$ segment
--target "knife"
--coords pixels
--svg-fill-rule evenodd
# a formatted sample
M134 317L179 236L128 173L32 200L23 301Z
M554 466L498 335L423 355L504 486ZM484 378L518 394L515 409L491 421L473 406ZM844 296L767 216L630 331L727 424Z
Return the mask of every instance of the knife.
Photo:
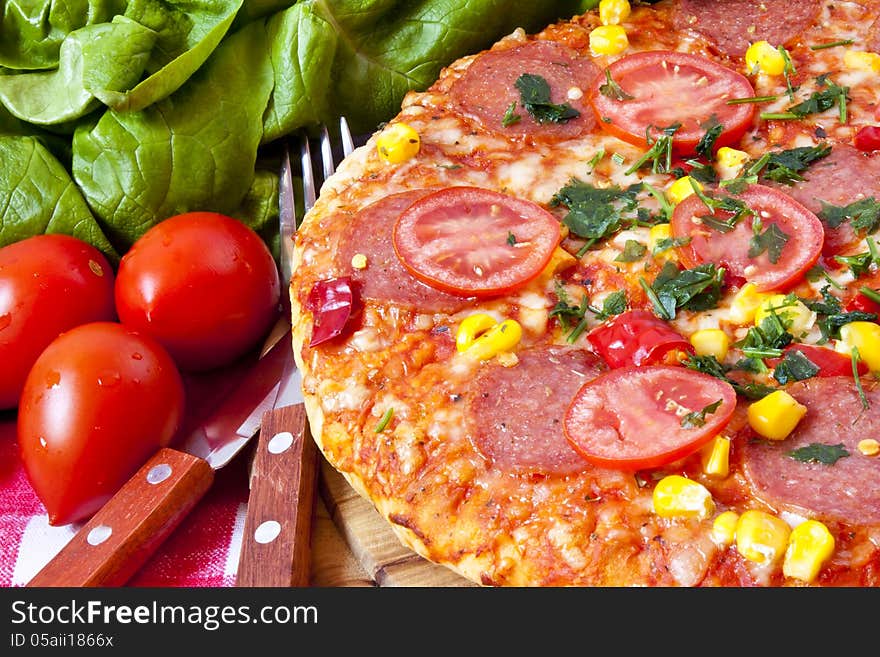
M250 492L235 586L252 587L300 587L309 585L311 521L314 509L318 456L316 445L307 432L300 373L294 362L289 322L283 341L288 347L273 407L263 415L250 478ZM283 306L282 313L290 319L289 283L291 279L293 239L296 228L294 189L289 150L284 143L280 181L279 210L281 244L280 253ZM305 199L307 207L314 203L314 199Z
M179 447L159 449L30 581L28 587L71 587L122 586L139 569L181 522L210 488L216 470L229 463L257 432L262 414L273 402L290 345L279 339L243 375L234 388L209 415L188 433Z

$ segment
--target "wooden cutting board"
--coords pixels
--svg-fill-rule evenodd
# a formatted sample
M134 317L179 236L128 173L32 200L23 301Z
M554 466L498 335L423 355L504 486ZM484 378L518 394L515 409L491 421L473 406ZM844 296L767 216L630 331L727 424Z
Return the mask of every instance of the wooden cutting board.
M322 508L317 513L320 522L322 513L327 513L356 563L355 572L350 565L339 564L338 571L332 570L334 561L331 552L340 548L328 540L322 540L320 535L313 538L313 562L324 578L325 585L350 586L374 585L392 587L448 587L475 586L471 582L445 567L431 563L401 544L391 528L368 501L363 498L349 485L347 481L322 458L319 485Z

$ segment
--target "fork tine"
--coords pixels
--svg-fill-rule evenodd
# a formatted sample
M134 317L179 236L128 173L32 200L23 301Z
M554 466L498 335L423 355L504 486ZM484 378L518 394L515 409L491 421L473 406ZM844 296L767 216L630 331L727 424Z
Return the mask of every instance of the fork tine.
M354 145L350 129L346 118L343 115L340 119L340 130L344 157L350 155L354 149Z
M326 125L322 125L321 129L320 142L321 155L323 170L324 180L330 177L335 171L335 166L332 148L332 144L328 129Z
M316 199L316 187L314 173L312 163L312 158L308 135L303 132L300 136L300 145L301 149L300 154L302 178L303 182L304 208L306 212L314 206Z

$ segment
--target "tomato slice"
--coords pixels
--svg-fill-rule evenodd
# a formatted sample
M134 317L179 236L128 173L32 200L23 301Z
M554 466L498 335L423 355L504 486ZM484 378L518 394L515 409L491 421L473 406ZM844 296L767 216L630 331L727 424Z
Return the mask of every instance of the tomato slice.
M736 393L730 384L714 377L678 366L654 365L642 367L633 366L612 370L583 385L577 393L568 408L563 422L564 435L585 460L602 467L631 470L660 467L693 453L719 433L729 421L736 406ZM718 401L714 411L709 409Z
M798 351L819 368L818 377L843 376L852 376L852 362L851 358L828 347L796 343L786 347L783 351ZM859 374L863 375L869 372L867 364L860 360L857 366ZM769 366L774 368L781 362L783 358L768 358L765 362Z
M477 187L452 187L429 194L416 201L399 216L393 231L393 246L401 262L414 277L438 289L466 296L483 297L504 294L524 284L539 274L548 262L561 237L559 220L535 203Z
M755 96L751 82L742 75L702 56L680 52L660 50L631 54L612 63L609 68L611 79L632 99L618 100L601 92L602 85L607 84L606 75L599 75L591 87L590 102L602 128L627 142L641 146L647 146L646 134L650 131L653 139L665 128L680 123L673 137L673 149L680 153L691 153L711 125L717 122L724 126L715 143L716 148L737 141L749 127L755 111L752 103L728 105L728 100Z
M676 331L666 322L644 309L636 309L622 313L598 326L587 335L587 339L597 354L602 357L609 367L616 368L631 365L641 366L661 363L670 352L677 351L693 353L693 348L689 341Z
M746 214L731 227L717 228L721 222L730 222L733 213L721 210L710 211L696 195L690 196L676 206L671 222L673 238L690 238L689 244L678 248L680 259L688 268L709 262L724 266L730 274L753 283L761 291L784 290L797 283L819 258L823 247L824 229L818 217L788 195L769 187L755 184L750 186L732 198L743 202L755 214ZM775 242L779 252L773 257L773 245L753 257L748 255L756 236L756 227L764 238L764 244ZM770 228L778 235L780 231L785 237L785 241L767 239L766 233ZM700 218L711 217L716 220L710 225ZM760 226L755 226L755 218L760 218ZM725 191L715 196L722 199Z

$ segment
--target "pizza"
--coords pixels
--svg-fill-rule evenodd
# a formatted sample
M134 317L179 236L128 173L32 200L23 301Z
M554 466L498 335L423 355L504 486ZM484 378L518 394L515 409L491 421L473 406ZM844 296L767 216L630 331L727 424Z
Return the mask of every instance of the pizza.
M880 2L669 0L648 4L603 0L596 9L530 35L518 29L489 48L447 65L431 88L406 95L399 113L338 167L295 236L295 272L291 281L293 340L311 431L325 458L384 516L405 546L485 586L875 586L880 584L880 270L880 84Z

